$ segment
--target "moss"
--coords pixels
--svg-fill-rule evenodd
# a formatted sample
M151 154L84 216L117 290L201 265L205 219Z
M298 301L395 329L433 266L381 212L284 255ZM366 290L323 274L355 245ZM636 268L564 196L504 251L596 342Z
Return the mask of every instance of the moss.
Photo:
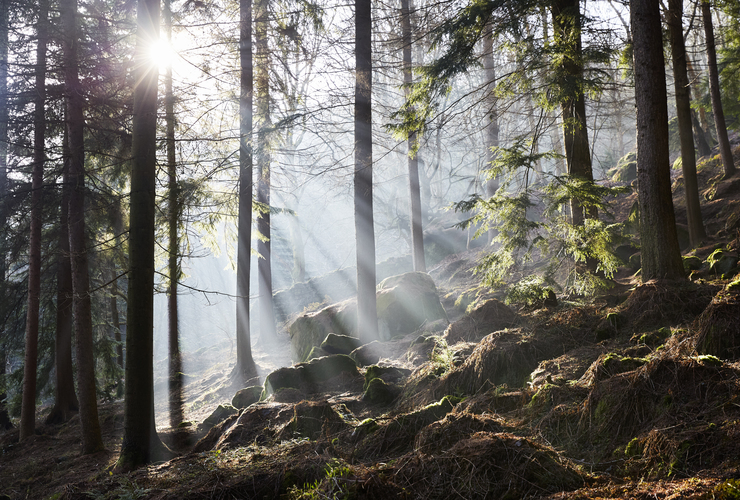
M401 391L394 384L388 384L380 378L373 378L367 385L363 398L364 401L368 401L374 404L387 405L392 403Z
M624 454L629 457L634 457L642 455L643 451L643 442L639 438L635 437L628 443L625 449Z
M704 365L708 366L712 366L719 367L723 365L723 361L717 357L713 355L705 354L707 355L701 355L697 357L697 360Z

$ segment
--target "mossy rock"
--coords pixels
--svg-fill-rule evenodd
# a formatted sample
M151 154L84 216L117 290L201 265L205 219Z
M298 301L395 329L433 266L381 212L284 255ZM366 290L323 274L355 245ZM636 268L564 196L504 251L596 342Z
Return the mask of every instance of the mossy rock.
M636 152L630 152L619 160L617 164L614 168L610 169L608 173L613 181L628 184L637 179L637 169Z
M622 373L634 370L642 366L648 362L646 358L641 358L625 356L615 353L607 353L598 358L581 378L581 381L590 386L598 382Z
M356 363L359 366L368 366L377 364L381 358L384 352L382 344L378 341L374 341L361 346L352 351L349 355Z
M426 323L442 319L447 320L446 312L440 301L438 292L434 281L427 273L417 272L413 272L387 278L379 284L377 295L377 310L381 340L388 340L397 336L415 332Z
M229 417L238 413L238 409L231 405L219 405L203 422L203 427L210 428L216 425Z
M367 418L358 424L355 428L352 434L352 439L358 440L363 438L373 433L378 430L380 426L375 420L371 418Z
M315 359L289 367L283 367L270 373L265 380L264 387L267 394L273 394L284 388L294 388L307 393L312 393L320 390L320 385L341 374L346 374L350 376L360 376L355 361L347 355L335 354Z
M362 400L378 405L390 405L400 393L400 389L394 384L389 384L380 378L374 378L367 384Z
M329 354L320 347L316 346L314 346L309 353L306 358L306 361L310 361L317 358L323 357L329 355Z
M302 437L314 440L319 438L323 435L333 434L341 431L349 427L342 417L336 412L328 402L324 401L317 402L311 401L305 401L295 405L293 417L287 426L283 429L281 437L285 438L298 437Z
M368 367L365 373L365 379L364 388L365 390L373 379L381 379L385 382L397 382L411 374L411 370L391 366L385 367L374 365Z
M349 355L351 352L360 347L361 343L357 338L346 335L339 335L331 332L323 341L320 346L320 349L327 354L342 354Z
M734 288L730 290L724 290L717 294L709 305L696 321L698 333L696 340L696 350L698 354L711 355L727 360L740 360L740 354L740 310L740 290Z
M671 337L672 333L671 329L667 327L663 327L655 331L649 332L644 334L639 337L639 343L654 347L663 344L667 339Z
M637 270L641 268L641 254L642 253L638 252L629 257L629 265L632 269Z
M699 257L693 256L683 256L683 264L685 271L689 272L690 271L698 270L702 267L703 263Z
M247 407L254 403L260 401L263 393L263 386L251 386L240 390L234 395L231 402L232 406L238 409L242 409Z

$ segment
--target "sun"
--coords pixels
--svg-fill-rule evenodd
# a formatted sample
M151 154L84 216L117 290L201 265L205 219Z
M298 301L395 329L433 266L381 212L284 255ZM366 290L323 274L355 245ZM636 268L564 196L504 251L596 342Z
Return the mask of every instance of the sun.
M160 38L151 45L149 55L151 62L159 68L164 69L173 64L175 57L175 53L170 43L165 39Z

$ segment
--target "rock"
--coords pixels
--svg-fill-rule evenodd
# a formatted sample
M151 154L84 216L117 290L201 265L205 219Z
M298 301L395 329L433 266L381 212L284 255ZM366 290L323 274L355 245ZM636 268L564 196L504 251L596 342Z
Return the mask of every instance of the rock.
M306 361L310 361L317 358L323 357L328 355L330 354L317 346L314 346L306 358Z
M374 365L368 367L365 374L365 381L364 388L366 389L373 380L380 379L388 383L397 383L402 379L407 377L412 373L411 370L391 366L383 367Z
M301 283L297 283L285 290L278 291L274 295L275 312L276 320L280 322L287 320L291 314L302 311L314 304L322 303L327 300L331 303L345 301L356 295L356 268L342 268L322 276L317 277Z
M291 342L291 354L294 361L306 361L313 347L320 346L329 333L350 336L356 336L357 311L355 301L349 300L325 308L320 311L303 315L296 319L288 328Z
M637 179L637 173L636 152L630 152L619 160L616 166L608 171L608 175L610 175L613 181L628 184Z
M702 267L702 263L701 259L695 256L683 256L683 264L685 271L689 272L690 271L698 270Z
M283 430L280 437L283 438L304 437L313 440L317 439L324 435L334 434L349 426L327 401L314 402L312 401L305 401L294 405L294 415L290 422Z
M387 340L401 334L415 333L425 323L448 318L439 298L439 294L433 280L427 273L412 272L384 279L378 287L377 300L377 308L381 340Z
M260 401L263 391L263 386L252 386L239 390L234 396L231 401L232 406L238 409L242 409L246 408L252 404Z
M390 405L400 393L400 389L394 384L387 384L382 378L373 378L367 385L362 400L379 405Z
M209 429L212 427L225 420L229 417L238 413L238 409L231 405L219 405L203 422L201 427Z
M729 287L716 295L710 304L692 326L699 332L696 339L696 350L698 354L711 355L727 360L740 360L740 320L740 289L733 287Z
M330 333L321 344L321 350L328 354L344 354L348 355L362 344L357 338L346 335L338 335L334 333Z
M350 353L350 357L360 366L367 366L377 364L385 351L382 344L376 340L370 343L359 347Z
M359 372L353 359L346 355L336 354L314 359L306 363L300 363L291 367L284 367L274 371L266 377L264 385L267 394L274 394L282 389L289 388L297 389L306 394L318 391L321 384L341 374L346 374L350 376L359 376Z
M637 270L641 268L641 253L639 252L630 256L629 261L629 265L632 269Z
M616 247L614 251L615 255L626 264L628 264L630 257L639 251L636 247L631 244L624 244Z
M489 299L473 309L459 320L450 325L444 333L444 337L448 344L453 344L462 341L477 341L484 337L490 333L508 328L516 325L519 319L517 314L504 304L496 299Z

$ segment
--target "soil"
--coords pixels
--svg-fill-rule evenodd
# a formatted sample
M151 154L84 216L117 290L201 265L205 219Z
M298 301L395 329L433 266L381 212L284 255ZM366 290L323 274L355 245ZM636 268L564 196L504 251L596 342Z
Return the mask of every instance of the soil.
M513 307L518 321L499 330L444 338L444 325L388 342L380 364L407 369L385 381L396 400L375 403L362 396L363 378L342 376L323 384L320 391L307 395L291 389L241 410L211 429L201 423L221 404L228 404L238 388L229 378L228 345L187 354L209 368L185 375L184 426L158 429L160 437L178 456L122 475L113 471L123 434L123 402L101 402L99 411L106 451L82 457L78 417L58 426L39 426L36 435L18 444L18 430L0 433L0 499L111 499L360 498L740 499L740 359L737 354L740 303L729 279L710 274L706 263L688 282L641 282L634 269L621 268L612 289L594 298L558 297L557 305ZM718 247L737 253L739 240L740 190L734 180L721 180L718 161L708 161L700 171L705 221L711 237L691 254L704 259ZM472 273L477 250L447 258L432 271L451 322L461 320L468 305L502 296L479 285ZM262 381L270 371L289 363L287 337L282 337L282 359L257 347L254 352ZM634 195L620 197L613 213L628 214ZM167 423L167 401L156 401L157 422ZM706 339L717 331L734 335L730 344ZM698 352L696 346L717 346L716 351ZM682 194L681 178L674 183L677 197ZM39 423L48 408L39 411Z

